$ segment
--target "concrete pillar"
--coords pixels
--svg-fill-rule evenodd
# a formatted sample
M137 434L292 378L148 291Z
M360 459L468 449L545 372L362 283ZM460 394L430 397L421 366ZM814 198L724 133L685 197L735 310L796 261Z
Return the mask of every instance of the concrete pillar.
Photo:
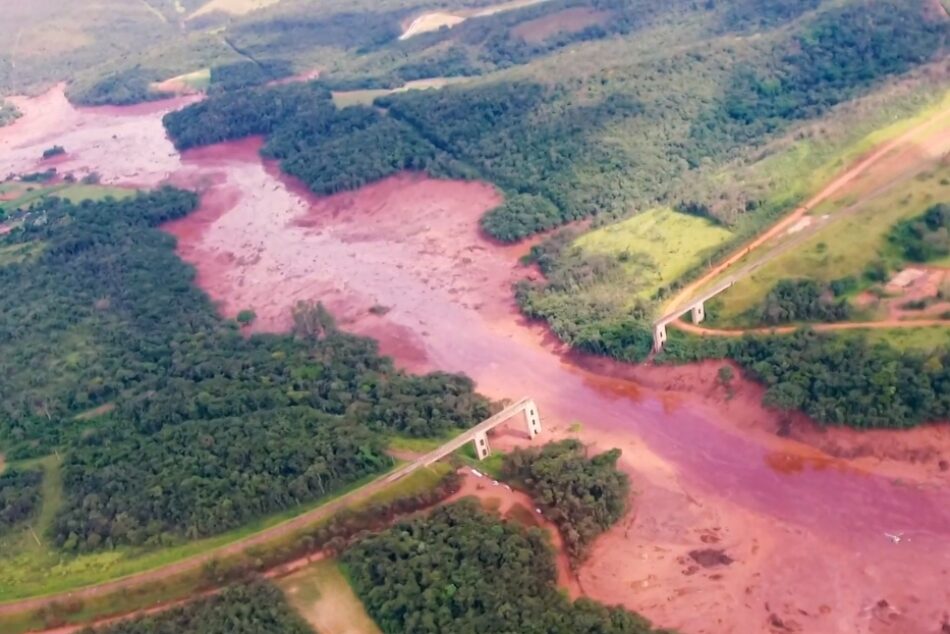
M541 433L542 429L539 411L534 401L528 401L523 411L528 433L532 439Z
M667 337L666 324L656 324L654 328L653 343L653 348L654 352L658 353L662 351L665 341L666 343Z
M473 441L474 442L476 455L479 460L483 460L491 455L491 449L488 443L487 433L483 432L475 434Z
M699 302L692 307L691 312L691 316L693 324L698 324L702 322L705 317L704 306L704 302Z

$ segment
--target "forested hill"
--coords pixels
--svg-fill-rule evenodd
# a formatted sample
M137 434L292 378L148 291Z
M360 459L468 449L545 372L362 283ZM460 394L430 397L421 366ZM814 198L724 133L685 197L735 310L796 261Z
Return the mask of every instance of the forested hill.
M848 0L838 3L797 0L769 3L744 0L742 12L732 3L708 3L704 11L671 4L696 33L683 46L636 62L624 61L620 71L586 54L575 67L566 53L559 74L538 71L498 74L487 80L433 90L394 93L375 100L385 113L362 105L336 110L327 91L318 85L253 89L209 99L165 118L168 129L180 149L253 134L270 135L265 151L319 193L355 188L403 169L425 170L436 176L478 177L503 188L508 200L483 219L485 231L502 240L516 240L574 220L600 214L622 214L648 205L686 203L729 224L762 202L744 199L724 208L716 186L696 194L701 168L723 164L803 122L819 118L832 107L863 94L889 79L938 58L946 49L950 21L930 14L923 0ZM401 54L410 58L438 48L435 41L460 42L489 52L508 45L516 29L530 23L520 12L409 40ZM633 28L649 28L660 16L631 14L642 2L595 2L612 20L571 35L566 40L632 35ZM547 17L572 8L573 3L553 2L530 9ZM424 74L453 74L454 56L433 62ZM621 51L634 44L618 39L612 44ZM734 37L755 30L756 38Z
M242 336L236 324L219 318L207 296L193 285L194 272L174 254L174 239L155 228L164 221L189 213L196 205L195 195L170 188L120 201L71 203L47 198L28 215L23 225L0 238L0 448L9 461L58 451L63 455L63 504L53 527L56 542L67 549L88 550L119 544L155 544L220 532L267 514L320 498L354 481L390 467L381 436L393 432L419 436L440 434L458 426L470 426L490 414L488 401L474 394L470 380L456 375L411 376L396 370L370 340L339 333L321 306L298 305L295 336Z

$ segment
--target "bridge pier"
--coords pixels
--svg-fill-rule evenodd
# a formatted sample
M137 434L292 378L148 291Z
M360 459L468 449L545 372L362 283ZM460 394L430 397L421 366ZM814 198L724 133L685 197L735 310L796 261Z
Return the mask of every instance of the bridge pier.
M700 301L692 306L691 311L692 324L699 324L704 320L705 316L704 306L704 302Z
M525 400L519 407L525 423L529 437L533 439L542 432L541 420L539 410L536 404L533 400ZM491 428L475 432L472 438L474 444L476 457L481 461L485 459L491 455L492 451L488 441L487 432L495 427L493 425ZM502 424L506 419L500 419L496 425ZM518 413L517 409L512 413Z
M486 432L477 432L474 437L473 440L475 448L476 456L480 461L485 459L491 455L491 449L488 443L487 434Z
M653 351L657 353L661 352L667 339L666 323L658 323L654 326L653 341Z

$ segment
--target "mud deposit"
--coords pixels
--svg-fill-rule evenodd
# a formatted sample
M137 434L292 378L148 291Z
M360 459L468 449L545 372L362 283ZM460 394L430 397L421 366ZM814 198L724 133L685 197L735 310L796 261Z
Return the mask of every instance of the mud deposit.
M608 603L621 603L682 632L938 633L950 602L950 493L935 460L879 455L893 437L872 438L840 430L834 442L846 447L867 445L864 457L827 454L802 430L798 440L776 436L780 424L757 404L755 387L736 382L736 394L727 399L710 380L717 366L678 369L632 368L564 355L541 328L521 321L511 299L510 283L527 272L516 263L525 247L498 247L480 236L476 219L501 199L488 184L437 181L403 174L352 193L315 199L256 156L259 140L223 145L178 157L160 131L161 103L145 111L76 111L53 96L16 102L28 116L0 133L0 170L26 171L53 142L66 146L74 168L100 172L110 182L155 183L165 178L203 191L202 210L166 228L178 237L181 256L196 266L199 281L228 316L250 307L258 313L257 330L283 330L289 325L288 308L301 299L324 301L347 329L379 338L382 349L410 369L464 371L478 381L479 389L495 399L531 395L540 405L548 439L576 435L597 451L619 446L636 491L630 516L598 541L578 576L581 592ZM947 456L936 430L921 429L907 443ZM727 553L732 563L704 569L689 556L706 548ZM64 110L60 118L46 115L43 99ZM499 446L526 441L505 433L496 439Z

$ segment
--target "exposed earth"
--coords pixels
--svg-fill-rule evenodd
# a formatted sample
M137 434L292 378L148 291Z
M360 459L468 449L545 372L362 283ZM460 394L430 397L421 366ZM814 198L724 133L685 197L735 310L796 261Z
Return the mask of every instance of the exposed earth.
M939 463L950 447L945 428L933 427L900 433L864 434L842 429L822 432L805 419L782 421L759 405L760 388L736 378L730 395L714 381L719 363L674 368L634 367L566 354L540 326L524 322L512 301L511 282L531 273L517 263L526 246L502 247L485 240L478 231L478 217L501 199L491 185L440 181L412 175L397 176L352 193L316 198L256 156L259 140L228 144L178 156L161 130L160 113L185 101L125 109L76 110L66 103L60 88L35 100L15 100L27 116L0 132L0 171L29 172L37 168L43 150L56 142L70 151L59 171L96 171L110 184L154 185L167 179L203 191L200 211L166 228L179 238L179 253L196 267L199 282L229 317L248 307L257 312L257 330L286 330L290 308L299 298L324 301L346 329L378 338L383 351L411 370L440 369L469 373L483 393L497 399L531 395L540 406L548 440L573 434L600 451L619 446L636 491L632 513L596 543L590 560L579 570L580 591L594 598L636 609L661 625L687 632L909 633L939 632L950 602L950 476ZM732 562L705 568L689 553L706 549L722 551ZM525 441L509 433L494 440L500 447Z

